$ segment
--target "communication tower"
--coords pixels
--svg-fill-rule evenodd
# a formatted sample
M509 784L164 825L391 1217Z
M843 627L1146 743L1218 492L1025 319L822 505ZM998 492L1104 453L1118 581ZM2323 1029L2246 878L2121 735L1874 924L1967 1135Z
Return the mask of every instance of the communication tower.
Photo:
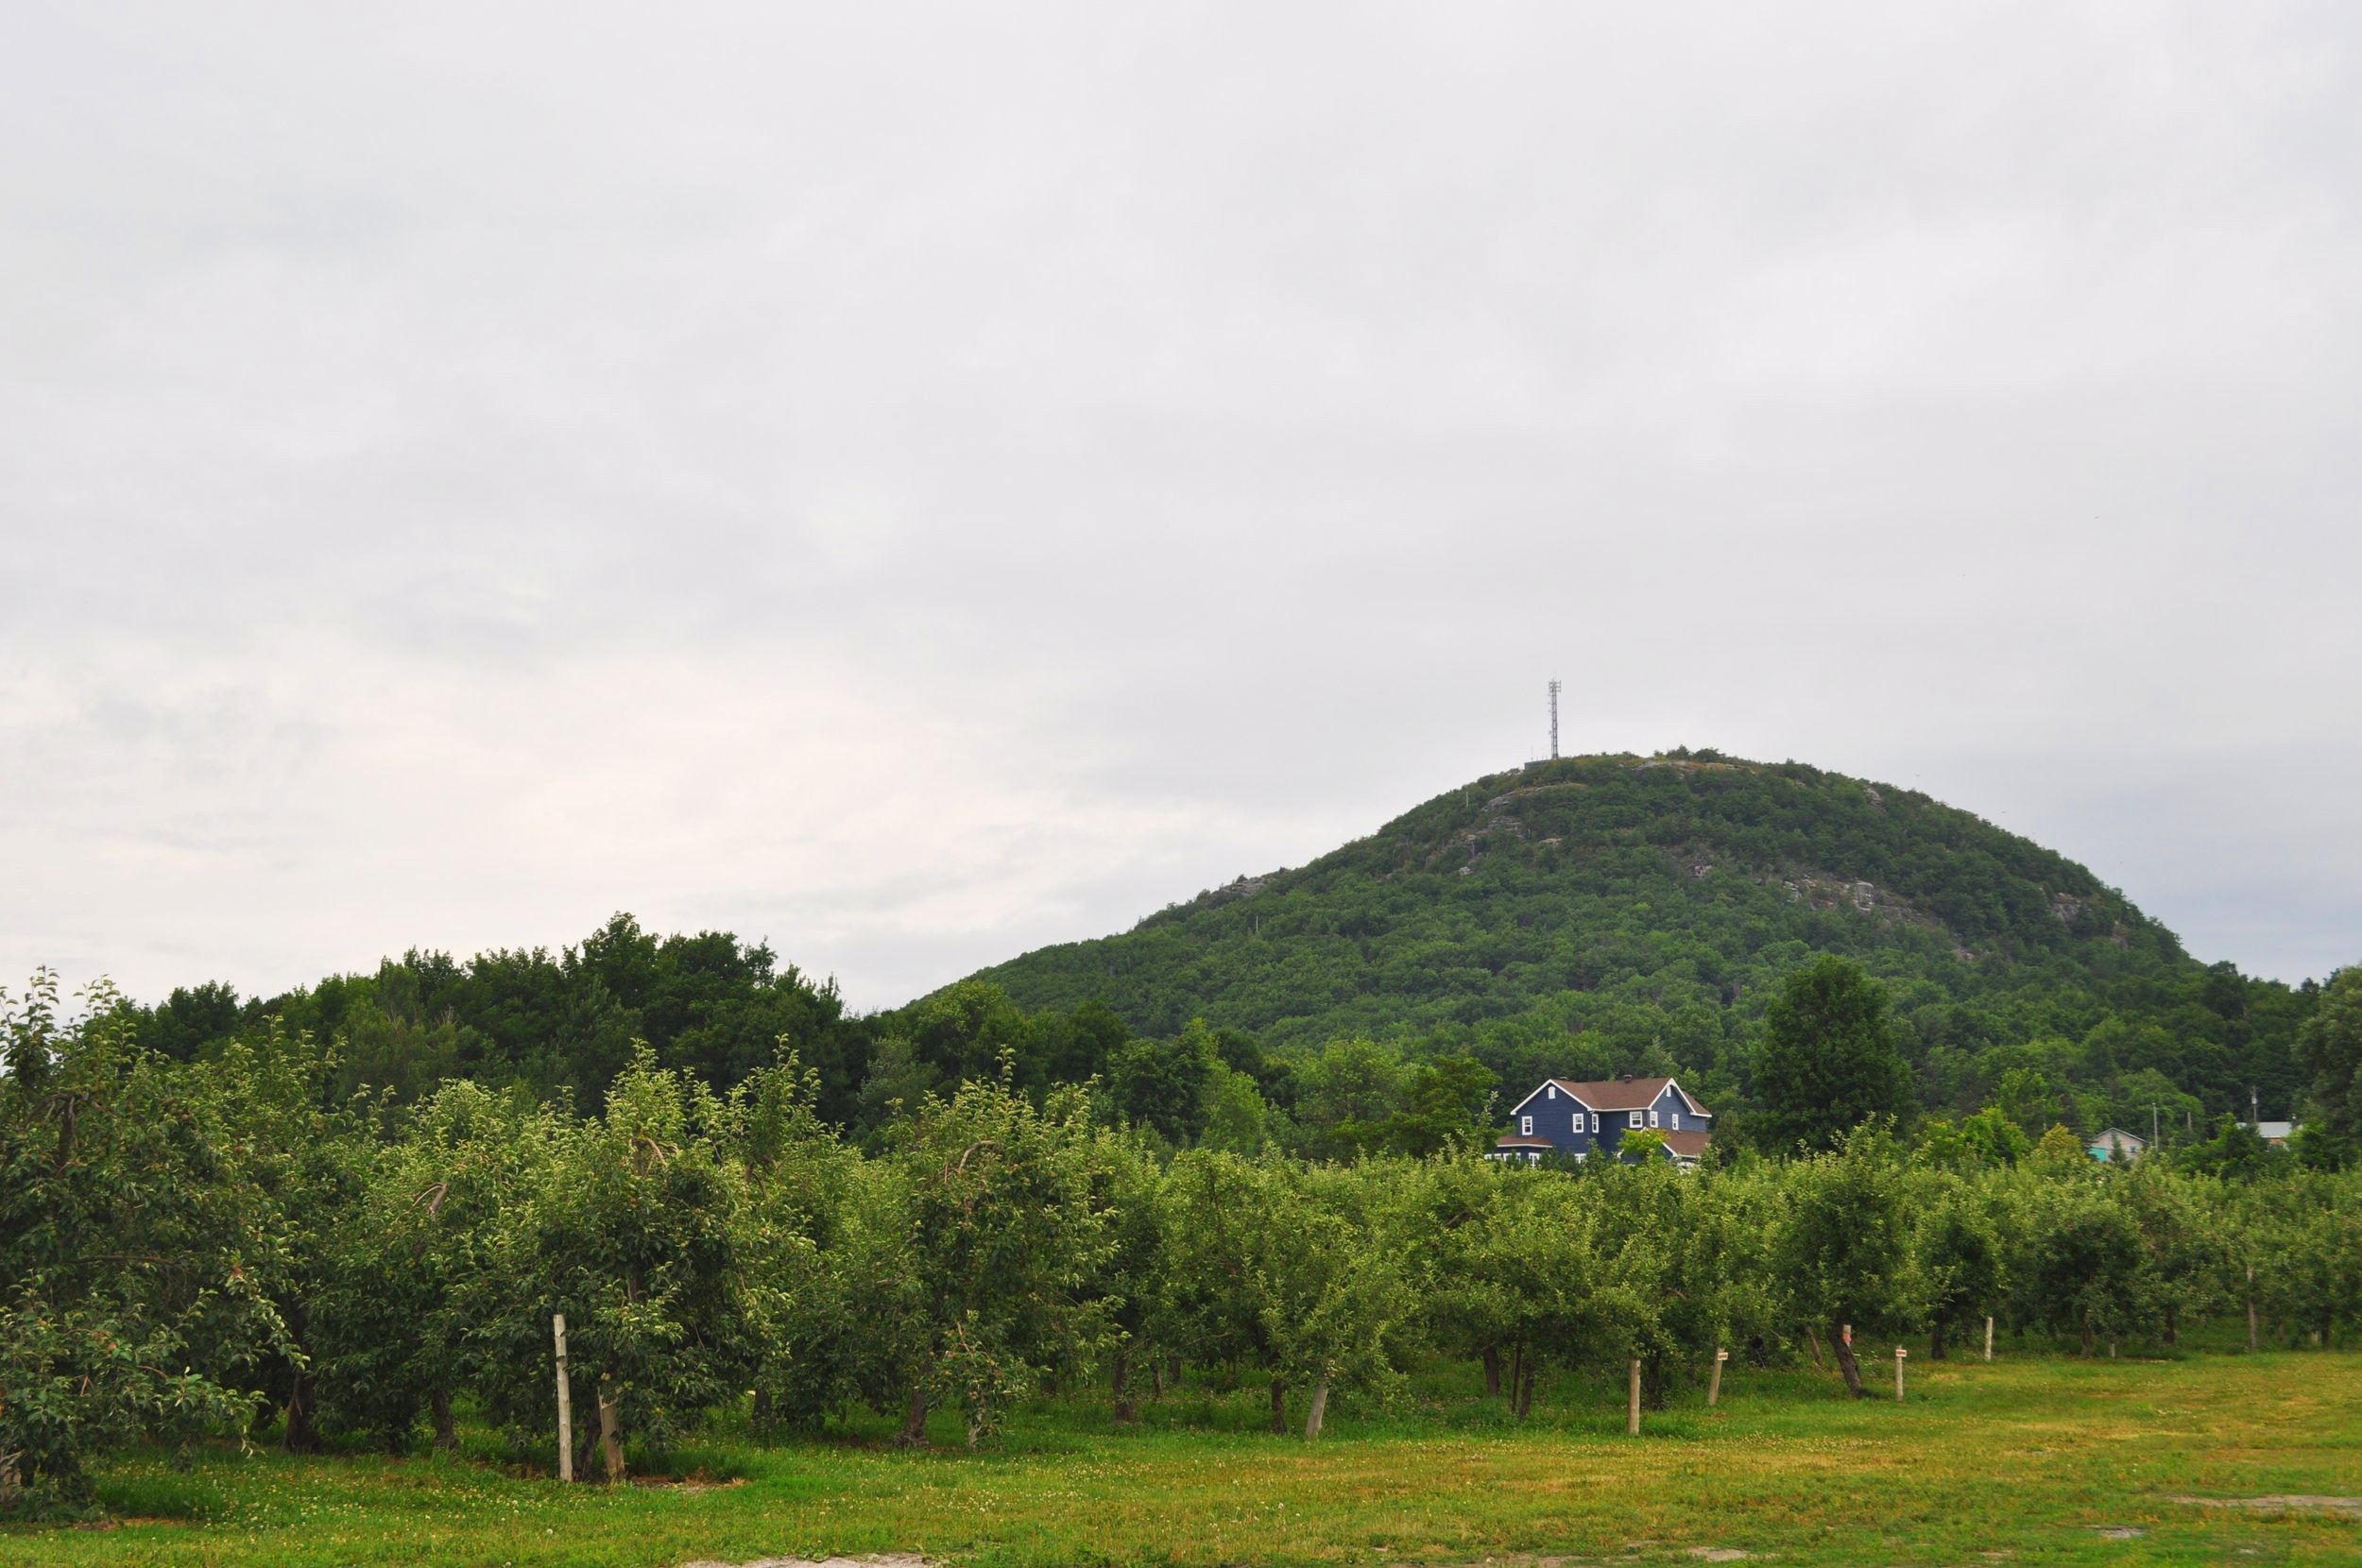
M1549 712L1550 760L1557 761L1560 757L1558 702L1561 686L1560 680L1554 678L1549 682Z

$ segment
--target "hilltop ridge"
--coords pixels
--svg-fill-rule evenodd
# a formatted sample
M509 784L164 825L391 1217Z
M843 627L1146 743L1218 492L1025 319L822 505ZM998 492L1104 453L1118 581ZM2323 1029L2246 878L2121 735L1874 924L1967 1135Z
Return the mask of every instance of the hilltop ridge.
M2188 1116L2245 1104L2248 1084L2285 1103L2302 1081L2288 1046L2309 997L2190 959L2174 934L2081 864L1923 793L1789 762L1764 763L1686 749L1654 756L1583 756L1493 774L1434 797L1305 866L1243 878L1148 916L1128 932L1038 949L979 973L1028 1009L1103 1002L1142 1032L1171 1036L1194 1017L1253 1032L1282 1051L1356 1034L1472 1050L1506 1076L1680 1070L1728 1102L1742 1094L1745 1052L1772 984L1819 951L1849 955L1886 981L1930 1105L1991 1096L2012 1066L2058 1096L2174 1093Z

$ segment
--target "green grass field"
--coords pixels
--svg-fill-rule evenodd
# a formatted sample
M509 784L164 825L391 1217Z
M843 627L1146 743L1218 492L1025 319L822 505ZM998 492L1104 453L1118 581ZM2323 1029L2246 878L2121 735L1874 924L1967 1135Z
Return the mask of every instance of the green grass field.
M209 1451L187 1474L144 1454L107 1468L101 1496L125 1522L109 1530L15 1528L0 1533L0 1564L650 1564L911 1551L966 1565L1094 1564L1692 1563L1717 1549L1787 1564L2362 1563L2362 1516L2341 1510L2208 1507L2181 1499L2362 1493L2362 1355L2297 1352L2156 1360L2007 1356L1993 1364L1926 1362L1914 1353L1909 1401L1848 1402L1827 1374L1733 1368L1720 1411L1693 1391L1626 1437L1618 1386L1572 1380L1547 1391L1549 1406L1521 1428L1475 1390L1469 1369L1438 1369L1390 1410L1339 1409L1318 1443L1258 1432L1260 1396L1184 1393L1147 1407L1138 1427L1120 1431L1091 1404L1041 1401L988 1453L896 1451L878 1427L770 1447L721 1438L670 1458L688 1484L565 1488L501 1458L488 1436L470 1459L289 1458L273 1451Z

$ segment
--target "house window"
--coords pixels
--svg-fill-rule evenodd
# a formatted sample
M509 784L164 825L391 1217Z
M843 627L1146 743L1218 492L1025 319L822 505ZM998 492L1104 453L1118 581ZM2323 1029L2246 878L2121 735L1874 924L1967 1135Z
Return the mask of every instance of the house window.
M1659 1115L1656 1110L1652 1109L1648 1112L1648 1123L1651 1128L1656 1128L1659 1124Z
M1628 1128L1638 1129L1643 1126L1643 1114L1636 1110L1628 1113Z
M1520 1135L1532 1136L1533 1121L1532 1116L1520 1116Z
M1681 1113L1677 1110L1670 1112L1670 1126L1675 1130L1679 1130L1681 1126Z
M1548 1087L1547 1094L1547 1098L1553 1099L1556 1098L1556 1090L1554 1085Z
M1572 1131L1580 1135L1584 1130L1584 1114L1578 1110L1572 1116Z
M1589 1131L1596 1135L1600 1130L1600 1124L1599 1113L1593 1111L1589 1116Z

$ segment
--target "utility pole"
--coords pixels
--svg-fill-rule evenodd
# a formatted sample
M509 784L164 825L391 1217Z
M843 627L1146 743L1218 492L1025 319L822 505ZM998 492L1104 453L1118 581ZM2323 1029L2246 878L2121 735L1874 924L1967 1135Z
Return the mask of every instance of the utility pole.
M1549 705L1550 741L1549 758L1553 762L1560 758L1558 700L1561 688L1561 680L1551 679L1549 683Z
M2152 1133L2151 1147L2156 1148L2161 1140L2159 1106L2152 1104Z

